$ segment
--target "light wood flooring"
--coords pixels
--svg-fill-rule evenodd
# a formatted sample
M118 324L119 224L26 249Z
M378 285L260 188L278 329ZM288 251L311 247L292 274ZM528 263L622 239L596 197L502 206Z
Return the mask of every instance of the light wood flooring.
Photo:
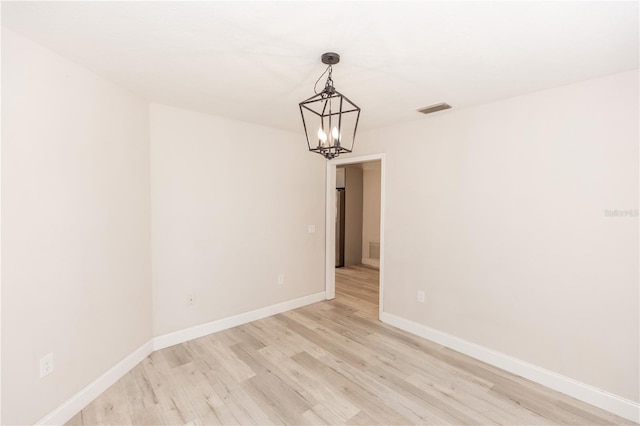
M552 424L633 424L623 419L378 321L378 272L364 267L349 267L336 270L336 298L264 319L155 352L69 421L70 425L127 424L151 425L218 424L283 424L296 425L348 424L352 425L461 424L545 425Z

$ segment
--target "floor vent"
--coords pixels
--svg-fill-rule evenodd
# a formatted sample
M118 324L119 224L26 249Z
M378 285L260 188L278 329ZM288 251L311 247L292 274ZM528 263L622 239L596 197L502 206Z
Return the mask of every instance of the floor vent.
M425 114L428 114L443 110L449 109L452 108L451 106L446 103L442 102L442 103L435 104L418 110L418 112Z

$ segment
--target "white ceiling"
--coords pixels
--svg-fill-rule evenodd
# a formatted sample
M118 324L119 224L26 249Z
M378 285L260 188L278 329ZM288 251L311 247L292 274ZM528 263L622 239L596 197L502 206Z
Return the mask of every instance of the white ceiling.
M414 110L443 101L459 108L637 68L639 59L639 9L637 1L474 2L286 2L264 1L221 2L2 2L2 25L56 51L79 64L149 100L294 131L302 132L298 103L313 94L313 84L324 70L319 57L325 51L337 51L343 58L333 72L336 88L362 108L361 127L369 129L414 119L427 119Z

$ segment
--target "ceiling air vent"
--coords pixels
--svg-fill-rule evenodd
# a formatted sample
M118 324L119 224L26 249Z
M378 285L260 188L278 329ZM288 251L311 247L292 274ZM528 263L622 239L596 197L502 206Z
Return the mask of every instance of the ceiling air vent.
M422 108L417 111L424 114L428 114L452 108L451 107L451 106L446 103L442 102L443 103L440 103L429 106Z

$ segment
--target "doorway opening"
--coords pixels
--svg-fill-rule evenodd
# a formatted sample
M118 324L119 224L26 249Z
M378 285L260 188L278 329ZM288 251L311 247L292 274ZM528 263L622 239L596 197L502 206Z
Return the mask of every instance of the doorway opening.
M336 295L336 275L340 286L337 296L343 301L353 303L354 307L362 308L380 318L383 311L384 228L384 153L341 159L327 161L326 204L326 230L325 285L326 299L334 299Z

